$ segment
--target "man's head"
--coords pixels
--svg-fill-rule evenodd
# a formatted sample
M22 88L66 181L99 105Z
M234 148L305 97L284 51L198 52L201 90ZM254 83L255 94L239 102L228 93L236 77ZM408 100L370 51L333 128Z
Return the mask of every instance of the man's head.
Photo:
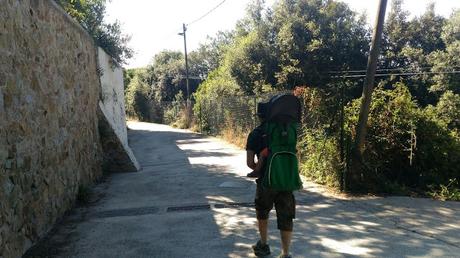
M268 108L268 103L260 102L259 104L258 102L257 109L257 115L261 120L265 120L267 114Z

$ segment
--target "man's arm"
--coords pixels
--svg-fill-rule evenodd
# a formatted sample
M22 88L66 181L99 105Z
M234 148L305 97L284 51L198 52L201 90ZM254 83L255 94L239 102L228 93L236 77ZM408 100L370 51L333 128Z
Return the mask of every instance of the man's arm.
M254 160L256 155L254 151L248 150L247 151L247 166L255 171L259 172L262 169L265 157L264 157L261 155L259 160L256 163Z
M254 160L255 156L255 152L251 150L247 150L247 156L246 160L247 164L248 167L254 170L256 168L256 164Z
M254 171L259 172L260 172L263 166L264 161L264 157L261 156L260 158L255 165L255 168L253 168Z

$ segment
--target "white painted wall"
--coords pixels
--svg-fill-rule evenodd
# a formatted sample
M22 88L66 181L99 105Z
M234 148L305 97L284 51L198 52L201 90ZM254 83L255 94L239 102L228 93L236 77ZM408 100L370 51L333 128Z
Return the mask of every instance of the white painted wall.
M98 50L98 57L99 67L103 75L100 77L102 90L101 89L102 99L102 103L100 103L101 108L107 119L123 144L124 146L128 147L125 106L124 98L123 70L119 67L112 67L111 57L105 53L100 47Z

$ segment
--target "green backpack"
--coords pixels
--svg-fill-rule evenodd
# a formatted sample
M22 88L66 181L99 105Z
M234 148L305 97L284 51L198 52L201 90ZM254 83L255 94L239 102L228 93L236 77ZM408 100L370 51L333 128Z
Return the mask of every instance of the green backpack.
M269 151L269 155L266 162L265 171L265 175L263 179L263 185L271 189L279 191L292 191L302 189L302 182L300 178L299 173L296 144L297 146L297 134L300 118L300 101L294 95L288 94L284 94L273 97L268 103L267 122L265 126L265 131L267 134L267 143Z

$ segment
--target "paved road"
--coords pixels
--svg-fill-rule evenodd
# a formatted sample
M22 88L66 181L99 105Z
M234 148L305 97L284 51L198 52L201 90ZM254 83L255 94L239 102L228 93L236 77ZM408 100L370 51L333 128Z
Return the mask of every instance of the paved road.
M144 123L130 123L129 137L131 146L143 169L137 173L124 173L111 175L108 181L95 188L95 195L101 199L87 207L76 210L58 227L41 251L61 257L254 257L250 247L257 239L255 213L252 205L255 183L243 176L250 170L245 167L245 152L220 140L161 125ZM428 199L401 197L379 198L375 197L347 198L328 193L323 187L306 182L306 189L295 194L298 202L292 250L294 257L460 257L460 203L435 201ZM270 244L275 258L279 253L279 237L276 228L275 211L270 218Z

